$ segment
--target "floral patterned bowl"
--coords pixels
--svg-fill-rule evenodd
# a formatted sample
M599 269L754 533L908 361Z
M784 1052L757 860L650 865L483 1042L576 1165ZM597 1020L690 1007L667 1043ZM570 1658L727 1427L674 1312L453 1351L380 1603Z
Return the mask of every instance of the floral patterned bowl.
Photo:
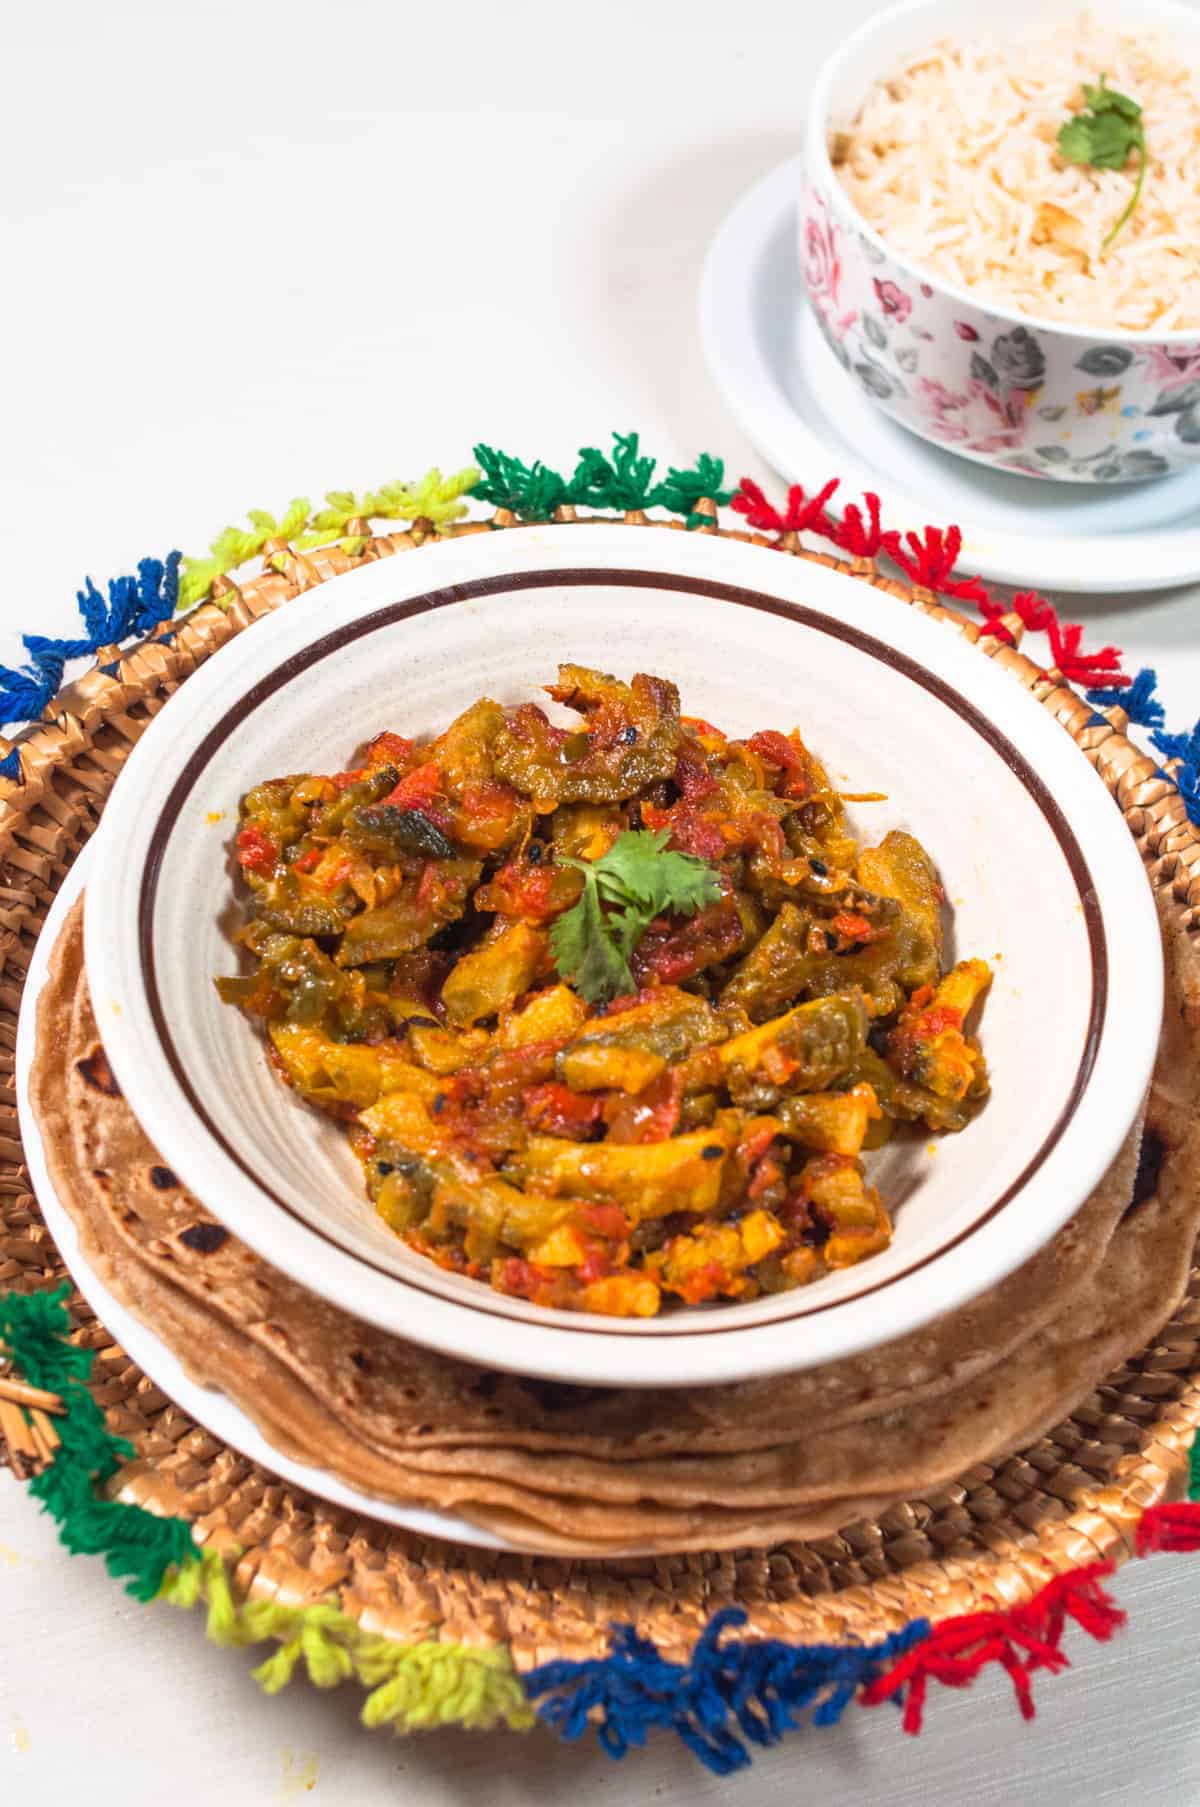
M819 75L809 120L800 224L801 267L810 302L827 343L848 373L891 417L928 440L975 461L1045 479L1124 483L1160 477L1200 462L1200 337L1194 332L1145 333L1106 329L1072 329L1023 317L952 286L890 249L859 213L830 164L830 134L848 127L871 86L908 55L940 39L1044 14L1046 5L1020 0L1001 9L936 0L911 0L871 19L835 53ZM1192 8L1159 0L1138 0L1138 23L1161 23L1200 48L1197 14ZM1133 18L1130 6L1092 5L1093 14Z

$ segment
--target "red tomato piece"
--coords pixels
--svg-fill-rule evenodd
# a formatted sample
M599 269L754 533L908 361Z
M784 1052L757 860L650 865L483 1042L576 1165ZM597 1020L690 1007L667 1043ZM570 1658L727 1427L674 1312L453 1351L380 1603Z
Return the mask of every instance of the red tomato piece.
M677 1291L687 1304L697 1304L718 1295L728 1283L728 1275L722 1264L714 1260L689 1275Z
M514 789L506 784L494 780L482 783L469 785L463 790L462 805L465 814L473 821L498 821L507 824L512 821L518 802L518 796Z
M643 988L632 993L626 994L613 1000L608 1005L602 1013L606 1016L613 1016L618 1015L638 1005L651 1001L655 997L654 988Z
M517 739L524 742L539 742L552 751L559 752L571 736L572 730L551 724L546 714L537 704L523 703L509 713L507 719L509 732Z
M407 764L413 753L413 743L406 738L390 732L385 731L374 738L366 748L367 767L385 764L390 764L401 767Z
M435 762L428 761L415 768L399 781L391 793L383 800L386 804L405 809L418 810L430 803L439 790L441 783L441 773Z
M920 1019L915 1028L915 1033L918 1038L924 1040L932 1040L948 1030L961 1028L963 1017L962 1010L952 1006L939 1006L926 1012Z
M605 1110L610 1140L622 1144L642 1144L667 1140L678 1125L682 1097L683 1075L678 1069L669 1069L636 1095L614 1094Z
M582 1204L578 1213L579 1220L586 1229L610 1242L621 1242L629 1235L631 1226L624 1212L619 1206L609 1203Z
M346 881L349 877L353 869L352 862L348 859L341 859L325 878L322 882L322 889L327 892L331 892Z
M535 1301L554 1275L520 1257L507 1257L500 1267L501 1290Z
M309 874L319 863L323 855L323 849L315 845L294 862L293 870L299 873Z
M748 1169L756 1163L766 1151L774 1138L773 1128L767 1127L753 1132L737 1145L737 1154Z
M832 918L831 926L837 935L849 942L868 942L876 938L876 930L867 918L857 912L841 912Z
M534 865L518 861L499 868L492 881L492 886L499 896L503 914L517 916L536 924L547 920L558 912L563 905L553 897L556 874L554 866Z
M654 830L668 828L671 832L670 846L676 850L691 854L711 862L719 860L728 850L720 824L716 819L702 814L684 802L669 809L662 809L648 803L641 804L641 820L644 827Z
M573 1093L565 1085L551 1082L530 1088L523 1099L523 1115L533 1129L578 1140L585 1140L602 1117L603 1101L600 1097Z
M779 793L790 798L801 798L808 795L811 789L806 760L800 749L786 736L776 730L764 730L753 735L746 744L749 749L767 764L778 767L782 776L776 787Z
M520 805L519 795L513 788L499 781L490 780L465 786L455 813L453 834L475 851L486 854L498 851L512 838L514 825ZM425 814L430 814L430 807L426 806Z
M764 730L754 734L746 743L747 748L766 763L787 771L800 767L802 763L801 755L787 737L777 730Z
M633 964L638 979L651 975L663 983L677 983L736 952L743 943L744 933L733 895L727 895L686 920L659 918L649 926L635 952Z
M694 802L713 795L717 789L717 783L701 753L686 743L680 747L674 774L674 781L686 801Z
M254 825L248 825L238 832L236 840L238 862L243 871L261 874L271 870L278 859L279 851L274 840Z

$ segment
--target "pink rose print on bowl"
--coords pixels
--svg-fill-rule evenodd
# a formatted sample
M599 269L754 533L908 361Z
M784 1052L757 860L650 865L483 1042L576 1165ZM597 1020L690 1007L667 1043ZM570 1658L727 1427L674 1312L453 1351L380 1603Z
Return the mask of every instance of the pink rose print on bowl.
M1200 344L1166 348L1147 347L1144 355L1144 372L1159 385L1156 399L1146 411L1150 418L1173 418L1175 435L1186 446L1200 445Z
M899 323L907 321L912 311L912 300L895 282L874 278L874 287L879 303L884 314Z
M805 285L812 304L832 334L840 340L853 325L857 316L855 310L841 311L842 268L840 250L841 230L830 222L824 200L819 195L810 194L803 228L802 245Z
M885 7L845 40L817 76L809 104L795 226L798 271L805 279L813 309L793 354L803 363L824 359L831 388L843 380L892 421L964 460L1022 474L1015 491L1031 477L1088 484L1128 484L1190 471L1200 477L1200 330L1107 327L1059 317L1044 319L992 299L986 286L943 277L902 248L902 239L876 227L857 207L839 164L848 153L853 122L877 81L909 55L925 56L949 18L973 14L928 0L879 0ZM1170 0L1171 34L1190 31L1175 0ZM829 370L830 353L841 369Z
M1019 451L1029 431L1029 397L1021 390L999 394L985 381L973 376L962 391L954 390L936 379L922 378L917 385L917 397L925 432L939 443L958 446L979 456Z

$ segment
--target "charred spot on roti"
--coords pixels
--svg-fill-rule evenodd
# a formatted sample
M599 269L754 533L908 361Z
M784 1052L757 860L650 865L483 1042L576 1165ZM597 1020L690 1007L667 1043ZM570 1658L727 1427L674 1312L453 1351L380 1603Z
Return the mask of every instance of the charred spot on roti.
M1125 1213L1126 1219L1157 1193L1164 1161L1168 1152L1168 1145L1160 1131L1147 1123L1144 1129L1131 1201Z
M552 1381L527 1378L523 1383L526 1390L543 1410L549 1412L563 1411L602 1400L609 1395L610 1389L572 1385Z
M76 1068L85 1082L94 1089L110 1097L122 1097L123 1093L113 1073L103 1046L98 1042L92 1052L77 1061Z
M158 1190L166 1190L178 1188L180 1183L174 1171L165 1165L155 1164L149 1169L149 1177L152 1185Z
M92 1176L103 1191L107 1191L111 1190L111 1177L106 1169L98 1168L92 1169Z
M363 1350L351 1350L350 1359L359 1371L368 1375L372 1370L372 1364L368 1355Z
M199 1222L189 1226L179 1233L179 1241L188 1248L203 1254L213 1253L220 1249L228 1239L229 1233L224 1227L215 1223Z

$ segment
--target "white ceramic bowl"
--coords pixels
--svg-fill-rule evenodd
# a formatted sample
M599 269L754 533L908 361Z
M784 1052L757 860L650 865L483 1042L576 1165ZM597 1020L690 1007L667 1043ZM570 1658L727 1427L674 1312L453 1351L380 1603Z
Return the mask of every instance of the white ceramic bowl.
M1200 332L1146 333L1094 328L1070 329L1019 314L960 289L892 250L856 208L829 161L829 139L851 125L869 89L910 55L945 37L961 38L1044 22L1056 8L1042 0L1006 0L1005 5L969 6L958 0L909 0L869 19L826 63L817 77L807 127L804 189L799 212L801 269L809 298L828 344L853 379L890 416L928 440L975 461L1045 479L1128 483L1162 476L1200 462ZM1161 0L1094 0L1092 15L1171 30L1200 66L1200 18L1193 7ZM1058 0L1059 10L1076 13L1075 0Z
M1104 787L1066 735L1032 699L954 634L848 576L751 546L694 535L583 524L474 536L367 566L286 605L205 662L147 729L117 784L103 818L86 906L86 953L97 1016L116 1075L163 1157L233 1231L304 1285L390 1331L492 1366L586 1384L702 1384L807 1366L903 1333L975 1294L1025 1259L1068 1218L1113 1158L1149 1075L1161 1013L1160 953L1153 904L1134 844ZM932 1144L906 1142L879 1155L875 1174L898 1214L892 1248L862 1265L785 1295L639 1323L544 1311L438 1269L403 1246L373 1214L344 1136L276 1082L253 1028L217 998L212 975L236 969L226 931L233 892L229 851L240 795L264 775L337 767L376 729L429 734L482 693L507 703L534 696L566 658L629 674L639 669L674 677L688 709L739 733L797 723L849 791L885 790L889 800L855 810L862 834L909 825L932 849L954 908L954 946L996 962L983 1030L995 1094L969 1132Z

